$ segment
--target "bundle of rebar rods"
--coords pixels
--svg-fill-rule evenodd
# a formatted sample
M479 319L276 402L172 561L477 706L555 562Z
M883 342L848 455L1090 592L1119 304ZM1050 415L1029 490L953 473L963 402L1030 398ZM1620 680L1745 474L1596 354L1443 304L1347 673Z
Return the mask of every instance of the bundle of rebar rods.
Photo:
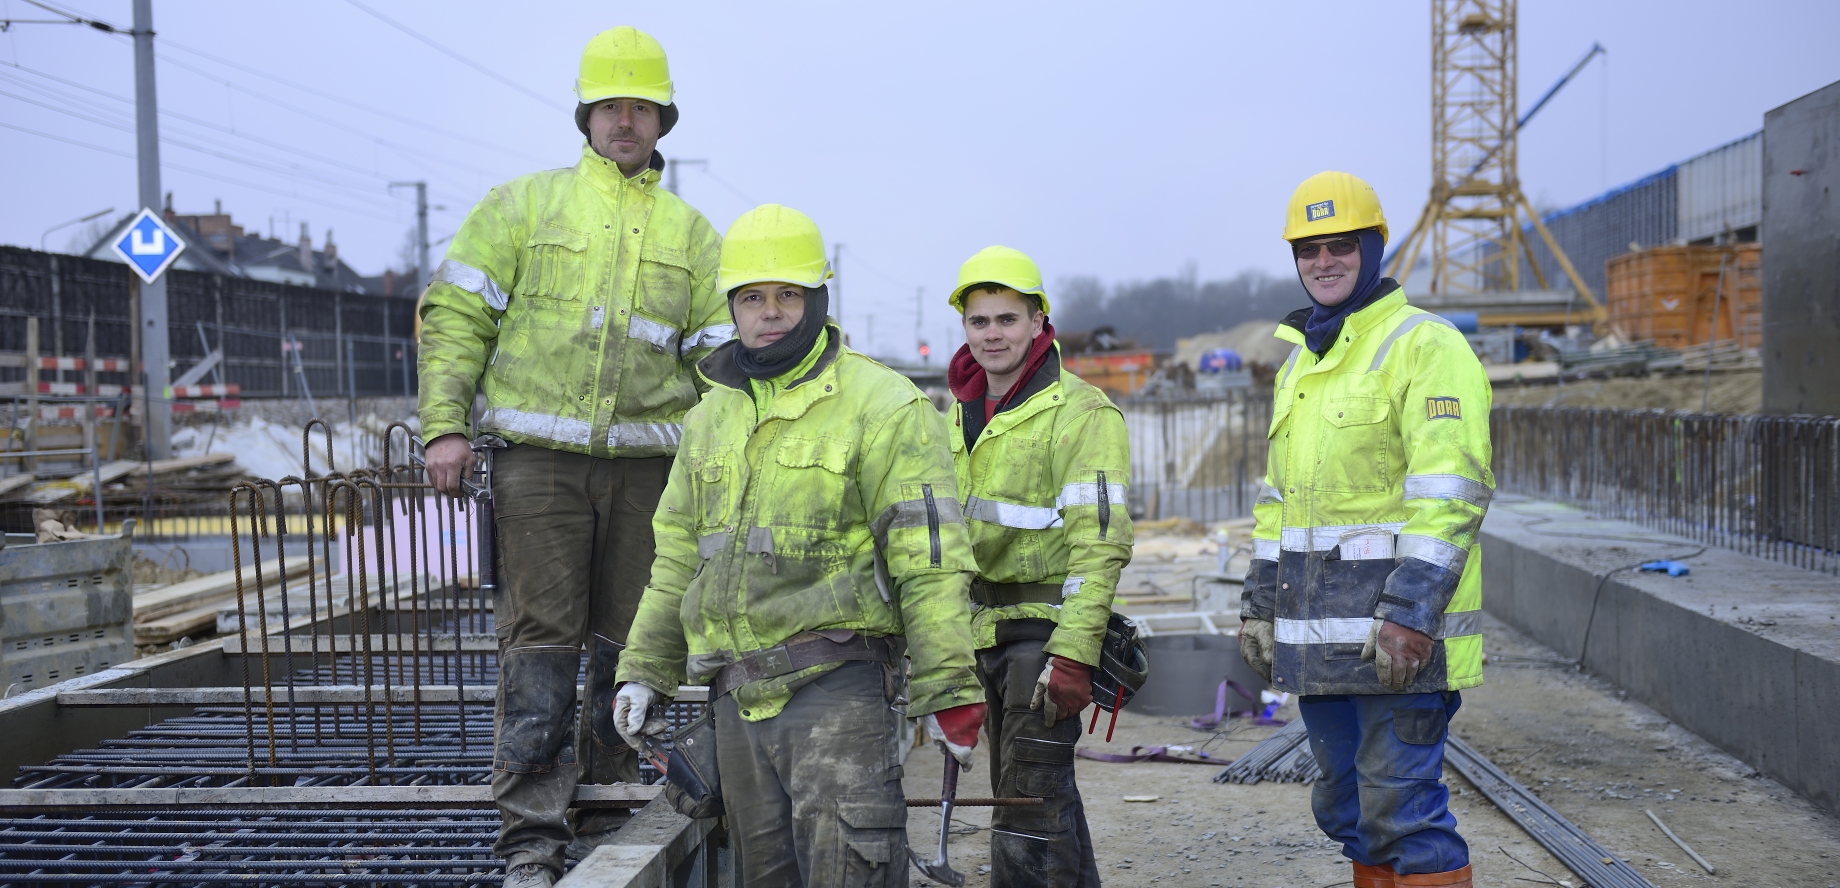
M1300 719L1288 724L1246 752L1213 778L1215 783L1254 784L1263 781L1310 784L1322 775L1308 740L1304 724Z

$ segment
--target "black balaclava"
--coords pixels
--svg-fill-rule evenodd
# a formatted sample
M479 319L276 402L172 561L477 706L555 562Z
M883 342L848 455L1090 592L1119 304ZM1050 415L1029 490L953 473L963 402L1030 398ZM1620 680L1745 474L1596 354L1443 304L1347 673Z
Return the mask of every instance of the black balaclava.
M790 332L776 342L759 349L750 349L738 342L733 356L737 368L750 379L761 380L773 379L795 368L811 351L825 327L828 313L828 286L806 289L803 316ZM738 287L729 292L729 308L733 320L733 302L735 293L744 288Z
M1371 302L1378 296L1391 291L1397 284L1390 279L1380 277L1385 241L1378 229L1370 228L1357 231L1360 246L1361 266L1355 286L1349 298L1335 306L1325 306L1310 296L1313 309L1305 324L1306 347L1320 356L1324 354L1339 333L1345 319ZM1300 283L1305 282L1301 268L1298 272ZM1307 283L1304 290L1308 295Z

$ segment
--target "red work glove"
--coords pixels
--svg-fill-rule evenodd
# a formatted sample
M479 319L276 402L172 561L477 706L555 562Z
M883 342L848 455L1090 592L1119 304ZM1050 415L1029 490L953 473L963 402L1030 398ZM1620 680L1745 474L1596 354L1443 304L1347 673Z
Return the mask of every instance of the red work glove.
M1032 698L1031 707L1042 711L1044 721L1051 725L1062 719L1076 716L1092 703L1092 667L1057 655L1051 655L1037 681Z
M940 744L945 751L957 758L963 768L969 769L972 764L972 752L976 745L979 731L987 718L986 704L976 703L949 708L923 717L922 721L930 739Z

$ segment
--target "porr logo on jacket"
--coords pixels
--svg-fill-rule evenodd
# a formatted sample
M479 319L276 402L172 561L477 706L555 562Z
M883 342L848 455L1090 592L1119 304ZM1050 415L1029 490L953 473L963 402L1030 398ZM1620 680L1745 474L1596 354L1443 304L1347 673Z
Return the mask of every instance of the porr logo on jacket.
M1333 217L1335 213L1333 199L1305 206L1307 221L1312 222Z
M1428 420L1449 419L1461 419L1459 399L1454 397L1427 397L1426 402Z

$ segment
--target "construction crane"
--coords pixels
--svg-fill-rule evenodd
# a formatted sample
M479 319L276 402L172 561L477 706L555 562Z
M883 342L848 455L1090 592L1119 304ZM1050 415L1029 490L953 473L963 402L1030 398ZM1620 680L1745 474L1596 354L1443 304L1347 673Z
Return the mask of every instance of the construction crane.
M1601 302L1580 275L1525 196L1518 177L1517 131L1603 48L1597 44L1523 116L1517 116L1517 0L1432 0L1432 185L1428 202L1410 233L1394 252L1387 274L1404 283L1425 245L1430 244L1430 293L1433 297L1523 291L1520 260L1524 256L1539 290L1549 286L1522 223L1524 219L1544 243L1578 295L1589 305L1582 311L1516 310L1511 300L1479 313L1482 324L1546 326L1585 320L1601 325L1608 317Z

